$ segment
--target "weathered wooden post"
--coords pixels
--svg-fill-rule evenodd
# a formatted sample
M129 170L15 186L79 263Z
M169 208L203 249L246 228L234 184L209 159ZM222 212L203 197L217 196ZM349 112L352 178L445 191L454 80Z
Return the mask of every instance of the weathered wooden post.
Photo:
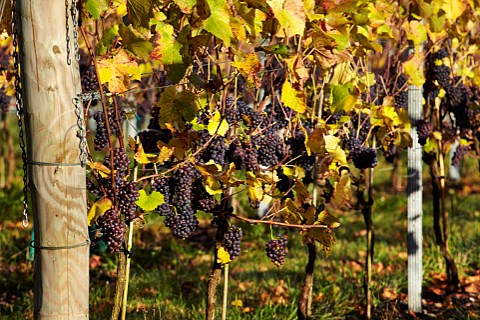
M89 242L87 225L86 202L85 169L80 163L79 157L78 118L73 100L81 90L78 63L75 58L73 24L70 5L63 0L36 1L30 0L18 0L16 4L16 19L21 68L21 81L23 97L31 195L35 234L35 264L34 313L36 319L52 318L59 319L88 319L89 287Z

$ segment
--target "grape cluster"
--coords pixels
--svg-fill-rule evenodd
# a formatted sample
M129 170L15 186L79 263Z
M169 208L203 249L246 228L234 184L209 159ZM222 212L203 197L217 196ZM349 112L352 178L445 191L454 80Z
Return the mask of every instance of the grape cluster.
M279 163L287 154L288 150L286 145L282 141L278 135L274 133L268 133L262 136L258 135L252 137L252 143L257 153L257 158L259 164L265 167L272 167Z
M277 104L274 107L271 103L265 108L266 118L264 122L263 127L267 128L271 132L277 131L285 128L289 122L289 119L294 116L296 112L286 107L282 107Z
M5 90L2 86L0 89L0 111L3 112L7 112L8 110L11 98L11 97L7 95Z
M198 220L195 215L195 211L193 207L193 196L192 192L194 180L200 179L201 175L197 169L190 163L185 166L177 169L173 173L171 178L171 196L169 202L174 208L165 218L165 225L171 229L173 234L184 239L188 238L198 227Z
M92 92L97 91L99 90L99 86L95 68L92 64L89 68L84 71L81 75L81 84L84 92Z
M292 138L288 138L286 142L291 152L291 156L294 160L294 163L305 169L305 170L309 172L313 171L316 161L316 156L308 156L308 155L305 149L305 140L306 138L304 132L299 129Z
M125 221L128 222L132 221L136 216L136 202L140 196L137 183L133 181L125 181L120 185L117 184L117 195L118 207L121 213L125 214Z
M446 88L450 86L451 78L451 68L447 66L442 64L440 65L435 65L433 68L433 75L435 80L437 80L440 85L444 88Z
M348 139L344 140L347 150L349 150L349 157L353 159L354 166L359 169L373 168L376 166L378 159L376 150L372 148L368 148L362 145L361 141L355 138L354 131L352 133Z
M152 180L151 187L153 191L155 191L159 192L164 195L164 203L157 207L156 210L160 216L167 216L173 214L173 211L169 203L171 202L169 200L171 195L169 182L169 178L165 177L159 178L161 177L157 177Z
M257 152L250 147L243 147L236 139L230 146L229 153L232 161L238 169L243 169L246 171L256 171L258 167Z
M425 145L427 140L430 135L432 131L433 127L432 123L428 122L424 120L418 120L415 124L417 128L418 142L421 145Z
M216 136L212 137L207 130L202 130L197 133L200 135L199 147L205 147L205 149L197 155L197 159L204 163L206 163L211 160L216 163L222 166L226 163L226 152L228 151L229 147L225 142L224 138L220 136Z
M392 163L394 160L396 153L396 147L394 141L395 140L390 140L387 145L386 148L384 146L383 152L384 158L385 156L386 161Z
M398 77L398 78L396 82L396 90L397 92L395 96L395 107L398 108L402 108L406 109L408 106L408 93L407 89L408 89L406 85L408 81L408 77L406 75L402 74Z
M123 172L127 170L131 162L124 148L114 148L113 151L113 158L114 170L116 170L120 172ZM110 167L110 154L107 154L105 158L104 163L105 166Z
M470 147L466 145L461 145L457 147L451 160L452 161L452 165L458 168L461 166L461 163L465 155L470 149Z
M260 128L264 120L264 116L260 113L256 111L251 107L241 100L236 101L230 97L226 99L226 111L224 116L226 120L229 124L233 124L239 122L241 119L247 127L248 127L250 131L254 131L258 128Z
M107 246L107 251L112 253L117 252L122 245L124 241L125 228L125 224L121 221L119 213L114 209L108 209L104 214L97 218L96 223L99 228L101 228L102 233L101 238Z
M243 233L242 229L237 227L233 224L226 232L224 237L224 241L223 245L225 249L229 254L231 260L234 260L240 255L241 251L241 239L243 235Z
M267 257L271 259L272 263L273 263L278 266L284 265L286 252L287 239L286 235L281 236L277 233L277 239L273 239L267 242L265 246L266 253Z
M370 116L364 113L355 114L355 113L351 116L353 127L354 129L352 130L353 134L352 135L356 136L360 141L362 144L366 139L370 130L371 126Z
M108 143L109 137L107 131L107 127L105 122L106 120L103 111L97 111L93 117L96 123L96 133L94 141L96 151L97 150L104 150ZM110 135L118 135L120 131L117 121L120 122L124 120L126 113L122 108L118 108L120 109L118 113L118 120L116 117L115 112L112 108L108 112L108 117L110 129Z

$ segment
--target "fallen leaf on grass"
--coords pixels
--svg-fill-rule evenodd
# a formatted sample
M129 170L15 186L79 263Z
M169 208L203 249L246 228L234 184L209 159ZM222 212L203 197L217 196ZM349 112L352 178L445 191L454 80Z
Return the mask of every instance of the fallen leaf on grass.
M397 299L397 294L391 289L387 287L384 287L381 294L382 299L389 300L393 300Z

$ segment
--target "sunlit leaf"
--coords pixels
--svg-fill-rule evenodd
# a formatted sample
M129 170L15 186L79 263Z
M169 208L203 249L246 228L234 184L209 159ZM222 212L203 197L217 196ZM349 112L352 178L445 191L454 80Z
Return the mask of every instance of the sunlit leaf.
M285 105L285 106L289 107L299 113L304 113L306 110L306 100L305 96L303 92L295 89L292 85L288 79L284 83L282 89L281 96L281 100Z
M90 209L88 215L88 225L90 226L95 223L96 219L102 215L113 206L112 201L108 198L102 198L94 203Z
M229 252L224 249L223 247L219 247L217 251L217 263L223 264L221 265L227 264L232 261L230 258L230 256Z
M225 119L221 119L220 111L216 111L210 119L209 122L207 129L208 127L208 132L212 135L216 134L221 136L224 137L228 131L229 127L228 123Z
M231 14L226 1L222 0L206 0L210 10L210 16L205 20L204 25L205 30L209 32L223 41L227 47L229 46L232 38L233 38L233 34L230 22L230 18Z
M139 195L140 193L138 200L134 203L136 203L138 207L147 212L152 211L159 206L164 203L164 195L161 193L157 191L153 191L149 194L146 194L145 190L139 190Z
M86 8L89 13L92 17L94 19L98 19L103 11L107 10L108 8L108 4L106 0L87 0L86 3Z

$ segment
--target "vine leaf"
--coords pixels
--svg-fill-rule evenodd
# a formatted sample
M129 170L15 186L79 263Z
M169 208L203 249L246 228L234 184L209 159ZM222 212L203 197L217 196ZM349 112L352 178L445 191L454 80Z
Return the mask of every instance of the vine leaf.
M267 0L267 2L283 30L283 32L279 32L278 36L285 36L290 37L296 35L302 36L304 34L305 26L305 22L306 18L304 8L303 1L299 0Z
M223 137L225 137L225 136L228 131L229 127L228 123L225 119L221 119L220 111L216 111L210 119L208 126L208 131L210 135L218 134L219 135Z
M139 190L139 195L140 193L138 200L134 203L136 203L138 207L147 212L152 211L159 206L164 203L164 195L161 193L157 191L153 191L149 194L147 195L145 191L146 190Z
M445 15L446 19L451 23L449 24L454 24L458 18L462 15L466 8L466 1L458 0L445 0L447 1L443 1L442 8L445 13Z
M332 98L331 111L332 113L336 113L343 110L347 113L351 111L351 110L355 105L358 97L350 93L354 86L350 83L345 84L331 85L331 100Z
M246 172L246 178L248 186L247 193L248 191L249 198L253 204L257 204L263 199L264 193L262 185L262 182L258 179L256 177L253 172Z
M167 128L172 131L184 131L186 122L192 121L195 118L197 110L197 105L195 101L196 96L193 92L186 90L180 92L179 93L175 87L168 87L161 95L158 104L160 108L160 124L163 128Z
M235 60L232 64L248 82L251 86L259 83L258 73L261 68L261 64L256 54L252 52L250 52L241 57L238 55L235 56Z
M192 13L192 11L193 7L197 4L197 0L174 0L174 1L183 13L188 14Z
M108 198L102 198L94 203L90 209L88 215L87 220L88 218L88 225L90 226L94 223L95 223L96 219L102 215L113 206L112 201Z
M138 28L141 27L149 29L149 19L154 17L152 8L153 1L147 0L127 0L127 9L134 28Z
M336 137L332 135L325 135L324 137L325 145L325 149L328 153L328 158L332 160L330 166L332 169L336 169L341 166L346 166L347 164L346 155L344 150L339 146L340 138Z
M129 86L131 80L141 80L141 70L138 65L134 60L132 56L128 54L125 50L121 49L114 53L112 58L103 59L98 62L99 74L101 83L108 83L108 90L112 93L125 93Z
M110 168L107 167L101 163L97 162L89 162L88 165L91 169L95 170L99 173L102 178L105 178L109 176L111 172Z
M120 23L118 32L122 39L124 47L129 50L133 53L140 58L144 59L148 58L153 49L153 46L151 42L147 40L130 26L128 27Z
M335 242L335 238L332 234L330 229L318 228L308 228L310 229L300 231L303 237L303 243L311 243L312 240L318 242L321 246L327 257L330 255L333 246Z
M289 198L289 199L286 200L285 205L285 210L286 216L285 214L286 222L287 222L291 224L302 224L304 220L304 219L300 210L297 206L293 201L293 200Z
M410 78L409 82L414 85L417 86L422 86L425 81L425 77L422 66L424 57L422 52L416 52L410 59L403 64L405 71L406 75Z
M183 46L175 39L174 34L174 29L172 25L161 22L158 22L156 27L157 35L154 41L154 48L150 55L153 60L160 60L163 64L168 65L183 64L183 58L180 52Z
M230 257L230 256L229 252L224 249L223 247L219 247L217 251L217 263L219 263L223 265L227 264L232 261Z
M206 0L210 10L210 15L204 22L204 29L223 41L226 47L230 46L231 39L233 38L233 33L230 22L230 18L231 14L227 4L225 0Z
M289 107L299 113L304 113L306 110L305 94L301 91L296 90L293 86L291 82L287 79L284 83L282 88L281 99L285 106Z
M340 227L340 223L339 219L332 215L326 210L322 210L324 211L319 212L317 216L316 223L326 225L330 228L332 229Z
M308 140L306 139L305 143L308 155L309 154L318 154L325 150L325 141L323 131L321 128L317 128L309 135L308 136Z
M212 176L207 176L207 177L205 180L205 189L209 195L223 194L223 190L219 181Z
M94 19L98 19L103 11L107 10L109 6L106 0L87 0L86 4L86 8L89 13L92 17Z

